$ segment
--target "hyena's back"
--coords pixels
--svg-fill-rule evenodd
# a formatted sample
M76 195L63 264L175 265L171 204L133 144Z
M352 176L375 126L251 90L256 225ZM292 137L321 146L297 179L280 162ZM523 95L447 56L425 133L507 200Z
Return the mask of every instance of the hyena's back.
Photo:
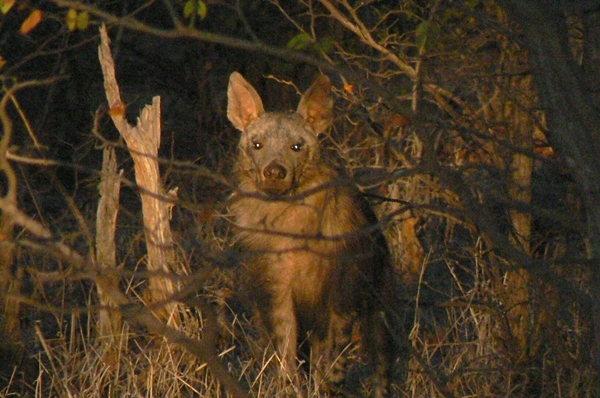
M329 79L320 78L302 98L297 112L293 114L266 113L256 91L238 74L233 74L230 81L228 115L233 124L242 131L236 168L238 191L232 199L231 209L239 232L239 241L244 250L250 292L288 373L294 374L298 342L308 338L312 351L312 362L317 360L320 377L335 384L343 381L345 358L339 355L350 342L353 326L359 324L364 338L362 343L377 369L374 385L375 395L382 396L394 357L392 335L386 324L385 310L394 305L394 273L390 264L387 247L374 215L356 187L322 160L316 135L331 123L332 105Z

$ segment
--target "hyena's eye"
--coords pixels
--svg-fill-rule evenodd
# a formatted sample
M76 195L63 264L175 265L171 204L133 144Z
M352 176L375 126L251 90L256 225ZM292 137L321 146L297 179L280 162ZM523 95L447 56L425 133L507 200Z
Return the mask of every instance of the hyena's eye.
M254 149L258 150L262 148L263 148L263 144L259 142L253 142L252 145Z
M299 152L303 148L303 144L301 143L295 143L290 146L290 149L295 152Z

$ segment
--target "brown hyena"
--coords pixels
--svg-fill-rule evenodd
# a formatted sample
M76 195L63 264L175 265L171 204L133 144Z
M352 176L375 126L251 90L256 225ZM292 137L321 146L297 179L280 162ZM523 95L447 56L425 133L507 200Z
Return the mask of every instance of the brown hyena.
M298 343L307 342L310 347L310 360L319 378L329 390L339 388L345 377L345 351L351 342L354 327L361 331L361 345L374 365L373 396L386 395L395 354L390 310L395 308L395 280L386 243L374 214L357 188L349 179L326 163L321 154L318 135L329 127L333 118L333 103L330 79L325 76L320 76L303 96L295 113L265 113L260 97L255 90L238 72L231 74L228 91L228 119L242 132L236 166L237 190L233 196L230 207L244 254L243 261L247 270L248 288L269 335L278 352L288 376L295 374Z

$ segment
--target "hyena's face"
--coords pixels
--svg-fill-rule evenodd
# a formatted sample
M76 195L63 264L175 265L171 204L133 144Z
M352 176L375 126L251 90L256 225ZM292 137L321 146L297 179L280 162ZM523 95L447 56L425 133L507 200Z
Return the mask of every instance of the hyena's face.
M234 126L242 132L239 148L240 157L238 164L244 174L251 177L259 190L267 194L282 195L289 192L301 183L307 165L315 165L319 160L319 147L317 136L328 128L333 119L333 100L331 96L331 84L329 78L325 76L319 77L303 96L295 113L286 114L265 112L260 97L254 88L238 73L234 72L231 76L228 91L228 117Z
M319 146L316 135L302 116L296 113L290 114L264 113L251 123L243 133L240 141L239 152L243 161L239 164L248 175L253 178L258 189L267 194L284 195L300 184L307 165L317 164L319 156Z

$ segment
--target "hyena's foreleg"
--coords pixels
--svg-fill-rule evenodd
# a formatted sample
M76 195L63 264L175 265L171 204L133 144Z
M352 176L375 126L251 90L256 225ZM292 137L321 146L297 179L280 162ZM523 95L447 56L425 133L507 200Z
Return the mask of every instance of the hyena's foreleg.
M354 320L352 316L343 316L332 313L327 336L323 341L311 341L312 353L311 364L317 364L315 373L316 381L322 390L334 392L341 389L346 376L348 357L347 349L349 351L352 340L352 331Z
M271 333L274 345L280 357L282 368L285 372L285 376L291 380L295 380L296 370L297 370L296 361L298 337L298 326L293 303L292 294L290 290L286 290L276 294L273 298L269 317Z

